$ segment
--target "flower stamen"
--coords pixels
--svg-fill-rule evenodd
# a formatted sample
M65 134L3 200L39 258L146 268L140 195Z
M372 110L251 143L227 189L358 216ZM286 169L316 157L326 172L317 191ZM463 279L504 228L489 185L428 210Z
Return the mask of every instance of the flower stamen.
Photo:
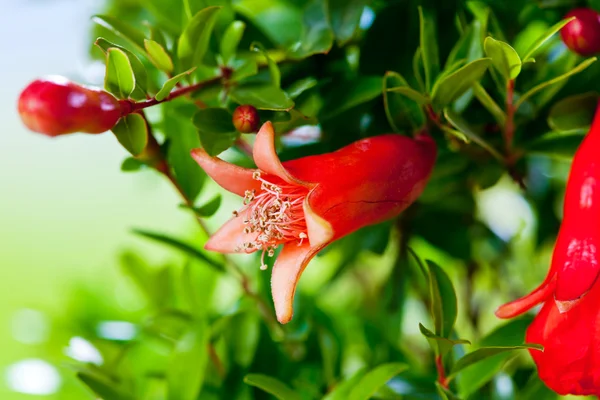
M306 223L302 206L308 190L302 186L285 183L275 184L262 177L260 171L255 171L252 178L261 182L261 191L251 190L245 191L245 196L243 200L244 207L243 211L250 210L244 221L244 234L255 234L255 238L251 241L245 242L236 247L236 251L249 251L262 250L260 270L266 270L265 254L269 257L273 257L278 246L284 243L295 241L300 245L308 238ZM241 214L242 210L233 213L236 217Z

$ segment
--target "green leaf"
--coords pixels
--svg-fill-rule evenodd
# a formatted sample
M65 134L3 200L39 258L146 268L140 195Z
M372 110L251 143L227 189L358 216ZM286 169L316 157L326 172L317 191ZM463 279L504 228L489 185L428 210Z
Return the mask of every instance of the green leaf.
M436 21L430 11L420 6L418 7L420 24L420 43L421 55L425 72L425 87L427 92L429 92L439 73L439 60L437 40L435 28Z
M228 65L229 61L235 56L240 41L245 31L246 25L243 21L236 20L230 24L224 34L220 43L220 55L221 55L223 64Z
M387 89L387 92L392 92L400 94L407 98L412 100L420 105L430 104L430 100L424 95L415 90L408 86L396 86Z
M429 280L432 314L434 322L436 335L448 338L452 332L457 315L457 298L451 281L442 268L430 260L426 260L429 273Z
M219 272L225 272L224 268L222 264L209 258L196 248L177 239L158 233L149 232L144 230L134 229L133 233L151 240L159 242L183 252L192 257L201 261Z
M471 342L467 340L461 339L450 339L435 334L429 330L419 323L419 329L422 335L426 337L431 347L436 355L444 356L451 350L453 346L463 344L471 344Z
M134 400L133 396L120 390L115 383L97 374L85 371L77 372L77 377L97 395L104 400Z
M148 55L150 61L159 69L165 72L169 73L173 71L174 67L173 62L170 56L163 46L156 42L152 40L147 40L147 38L144 42L145 48Z
M301 400L302 398L299 394L284 383L275 378L260 374L249 374L244 377L244 382L249 385L256 387L274 396L279 400Z
M123 116L111 130L115 135L117 139L125 149L135 156L140 154L145 148L148 142L148 128L146 122L142 116L136 113Z
M250 47L251 51L255 51L261 54L266 60L270 75L271 79L271 83L277 88L281 88L281 74L278 66L271 58L267 52L264 48L263 45L257 42L253 42Z
M282 118L275 118L272 120L274 128L276 133L286 133L298 127L306 125L316 125L318 122L315 117L308 117L304 115L296 109L293 109L286 113L279 113L286 115Z
M93 15L92 20L98 24L110 30L119 36L127 40L137 47L139 51L143 52L145 51L144 42L145 37L143 33L130 25L129 23L116 17L107 15Z
M438 80L435 84L432 91L432 101L436 104L442 107L450 104L463 94L476 83L481 80L485 72L492 62L489 58L483 58L472 62L464 66L453 73Z
M233 67L234 71L230 79L233 82L237 82L249 77L256 75L258 72L258 64L254 57L240 60L235 60L237 61Z
M340 85L327 97L327 103L331 105L329 112L325 118L331 118L349 109L379 97L382 93L382 77L376 76L361 76L349 82Z
M435 385L437 390L442 400L460 400L460 398L452 393L452 392L444 387L437 381L436 380Z
M567 97L557 102L550 110L548 118L548 125L555 131L568 131L588 128L591 124L593 120L598 103L598 93L586 93Z
M135 88L131 95L131 97L137 100L145 100L148 86L148 78L146 69L138 57L130 51L122 47L112 43L103 38L99 37L94 44L97 46L106 54L110 48L118 48L126 54L133 70L135 78Z
M524 60L524 63L529 61L530 58L534 56L535 52L553 35L561 30L564 26L576 18L572 17L567 19L563 19L551 27L533 43L522 58Z
M284 111L290 110L294 105L294 103L283 90L272 85L268 84L245 84L233 88L230 93L230 97L236 102L240 104L249 104L259 109L267 110Z
M182 205L182 207L192 210L197 216L203 218L207 218L213 216L218 210L221 204L222 198L220 194L218 194L200 207L191 207L187 205Z
M374 395L376 391L387 383L391 378L408 369L408 365L401 363L386 363L378 366L364 375L350 393L348 400L368 400Z
M415 128L422 127L426 122L426 118L420 102L411 97L411 94L406 95L401 91L397 91L394 89L406 89L407 91L416 93L416 99L423 96L409 87L405 79L399 74L395 72L389 71L384 75L383 82L383 86L384 106L387 118L390 125L394 131L400 132L402 127L409 125Z
M235 315L231 320L231 324L225 335L228 338L235 363L245 368L249 367L255 359L261 333L261 320L258 314L254 311L250 311Z
M192 149L201 147L199 136L197 131L190 121L198 109L194 104L190 104L183 99L178 102L177 100L163 103L163 122L162 127L167 137L168 148L167 149L167 159L175 179L190 202L195 200L201 189L206 176L204 172L196 162L189 154Z
M187 76L189 76L192 72L196 70L196 66L173 77L169 79L164 83L162 87L155 96L155 100L162 101L168 97L170 93L177 85L177 84Z
M107 50L106 61L105 89L117 97L117 98L124 99L128 98L135 88L135 76L130 61L126 54L122 50L115 48L111 48Z
M515 110L518 110L521 105L530 97L554 84L566 79L584 70L597 60L595 56L582 62L574 68L567 72L559 76L542 83L534 87L527 92L521 96L515 105Z
M329 4L327 12L329 16L330 22L337 42L339 46L342 46L352 39L360 22L360 18L364 10L364 7L370 2L366 0L355 0L351 1L345 0L329 0L325 3Z
M448 378L451 379L464 369L489 358L501 353L515 351L513 350L528 349L535 349L543 352L543 346L536 344L526 344L514 346L483 347L465 355L456 362L450 372Z
M525 147L528 154L538 154L560 159L571 159L587 133L587 129L582 129L578 130L561 132L550 132L545 134L529 143Z
M495 102L480 83L476 82L472 87L473 89L473 93L480 102L490 113L502 128L504 126L506 119L506 115L502 108Z
M461 116L455 113L451 109L445 108L443 112L445 117L448 121L451 124L466 136L467 138L486 150L493 156L498 160L503 162L504 158L495 148L484 140L478 135L474 131Z
M203 147L210 156L215 156L231 147L239 137L239 133L235 128L232 121L232 116L227 109L219 108L207 108L198 111L193 118L193 123L198 130L200 135L200 140Z
M203 383L207 365L209 360L207 347L208 347L210 334L208 325L203 321L196 321L182 336L176 344L168 364L167 374L167 378L168 393L167 400L197 400Z
M291 99L295 99L305 92L318 85L318 80L313 77L306 77L308 78L301 79L296 81L287 88L286 92Z
M180 37L178 43L177 53L181 63L182 68L188 69L194 66L202 65L203 58L209 46L210 37L216 21L218 13L221 7L217 6L211 6L203 9L197 12L195 16L188 23Z
M362 378L365 374L364 369L360 369L354 373L351 377L337 384L322 400L347 400L351 392L359 383Z
M133 172L138 171L143 168L146 164L143 162L137 159L132 157L127 157L129 158L124 159L121 165L121 171L126 172Z
M422 51L420 47L418 47L413 57L412 63L413 73L419 87L422 91L427 91L425 86L425 82L422 75L423 66Z
M284 0L238 0L234 2L235 10L251 21L257 27L274 43L286 48L292 44L298 42L302 36L303 27L303 16L302 9L294 3Z
M327 1L317 0L312 0L305 4L303 15L304 27L303 34L299 41L291 45L288 49L288 58L293 59L303 59L315 54L325 54L329 52L333 45L334 39L334 34L327 20Z
M484 49L487 56L491 58L493 66L495 67L506 80L511 80L516 78L520 74L522 62L516 51L508 44L504 42L496 40L488 35L484 42Z
M143 259L131 252L126 252L121 254L120 261L121 268L124 274L129 276L139 289L155 307L160 307L164 306L168 291L169 286L160 270L156 270L145 263Z

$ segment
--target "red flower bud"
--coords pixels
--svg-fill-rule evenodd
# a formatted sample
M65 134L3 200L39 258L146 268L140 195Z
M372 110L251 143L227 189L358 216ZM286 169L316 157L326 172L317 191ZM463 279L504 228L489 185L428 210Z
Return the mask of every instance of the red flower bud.
M576 18L561 29L561 34L563 41L570 50L583 56L589 56L600 52L600 16L595 10L588 8L577 8L568 13L565 18L575 17Z
M395 134L383 135L360 140L332 153L306 157L281 163L275 152L273 126L267 121L259 131L254 146L253 154L257 169L245 169L210 156L202 149L194 149L191 154L204 170L222 187L244 198L244 207L234 213L234 217L216 232L205 245L206 249L223 253L263 251L261 270L266 268L263 255L273 256L277 247L283 245L272 271L272 293L278 320L282 323L290 322L293 312L292 305L297 283L305 267L318 252L333 241L362 227L395 217L416 200L423 190L433 168L436 156L436 143L425 133L413 139Z
M121 116L121 109L119 101L110 94L102 90L86 88L69 81L61 77L52 77L36 80L27 86L20 95L18 102L18 111L25 125L32 130L50 136L56 136L75 132L96 133L102 133L112 128Z
M244 133L252 133L256 132L259 126L260 122L260 118L258 112L256 108L250 105L242 105L237 107L234 111L232 120L235 127L239 132Z
M600 356L598 344L600 340L600 260L598 252L600 248L600 160L598 156L600 145L600 107L598 107L591 129L575 154L566 188L564 215L555 246L550 270L544 282L529 295L500 307L495 314L502 318L510 318L523 313L539 303L544 302L543 307L527 331L526 338L527 342L543 344L544 351L531 350L531 354L538 367L540 378L552 389L560 394L600 395Z

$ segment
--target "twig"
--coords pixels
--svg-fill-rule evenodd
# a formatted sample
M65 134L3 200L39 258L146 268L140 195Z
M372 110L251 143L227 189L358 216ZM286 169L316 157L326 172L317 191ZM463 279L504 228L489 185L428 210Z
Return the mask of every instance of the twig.
M506 121L504 131L504 136L506 155L506 160L507 164L512 165L514 162L514 158L512 154L513 141L514 135L514 118L515 108L513 103L514 97L514 91L515 81L511 79L507 83L506 106Z
M438 376L438 381L443 388L448 389L448 381L446 377L442 357L443 356L439 355L434 358L436 359L435 360L436 368Z

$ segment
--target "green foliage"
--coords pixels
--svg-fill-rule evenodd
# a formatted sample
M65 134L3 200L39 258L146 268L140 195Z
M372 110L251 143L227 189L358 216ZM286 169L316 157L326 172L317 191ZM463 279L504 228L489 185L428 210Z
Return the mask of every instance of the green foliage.
M77 376L98 398L111 399L281 399L357 400L362 399L518 399L553 398L538 378L526 353L512 350L539 348L523 342L530 319L518 319L499 326L492 309L535 286L546 270L548 247L554 240L559 219L555 211L562 195L566 166L553 159L571 159L593 117L600 89L598 63L567 53L557 36L566 7L545 2L507 2L319 0L111 0L103 14L95 16L96 55L106 62L105 89L139 108L122 118L112 130L120 143L133 157L125 158L121 170L162 174L184 199L179 202L189 220L188 232L133 231L139 237L169 253L168 263L157 263L143 252L125 252L121 257L121 272L128 278L141 306L125 305L118 315L112 315L126 299L101 291L102 302L75 298L67 335L86 337L105 360L95 367L78 362ZM262 122L273 121L282 161L336 150L360 138L393 132L409 136L428 131L438 144L437 165L422 197L397 219L360 230L331 244L310 264L298 288L293 322L283 327L276 322L270 300L269 273L259 273L259 255L218 255L202 249L208 235L242 206L242 200L221 193L189 155L195 147L244 167L254 167L249 149L253 135L240 135L232 124L232 110L244 103L258 108ZM133 337L117 340L103 338L97 326L120 318L136 327ZM528 222L537 216L537 227L519 225L507 233L503 230L520 207L527 209L516 217ZM518 203L500 204L490 213L484 199L492 193ZM500 376L513 384L512 398L499 396Z

